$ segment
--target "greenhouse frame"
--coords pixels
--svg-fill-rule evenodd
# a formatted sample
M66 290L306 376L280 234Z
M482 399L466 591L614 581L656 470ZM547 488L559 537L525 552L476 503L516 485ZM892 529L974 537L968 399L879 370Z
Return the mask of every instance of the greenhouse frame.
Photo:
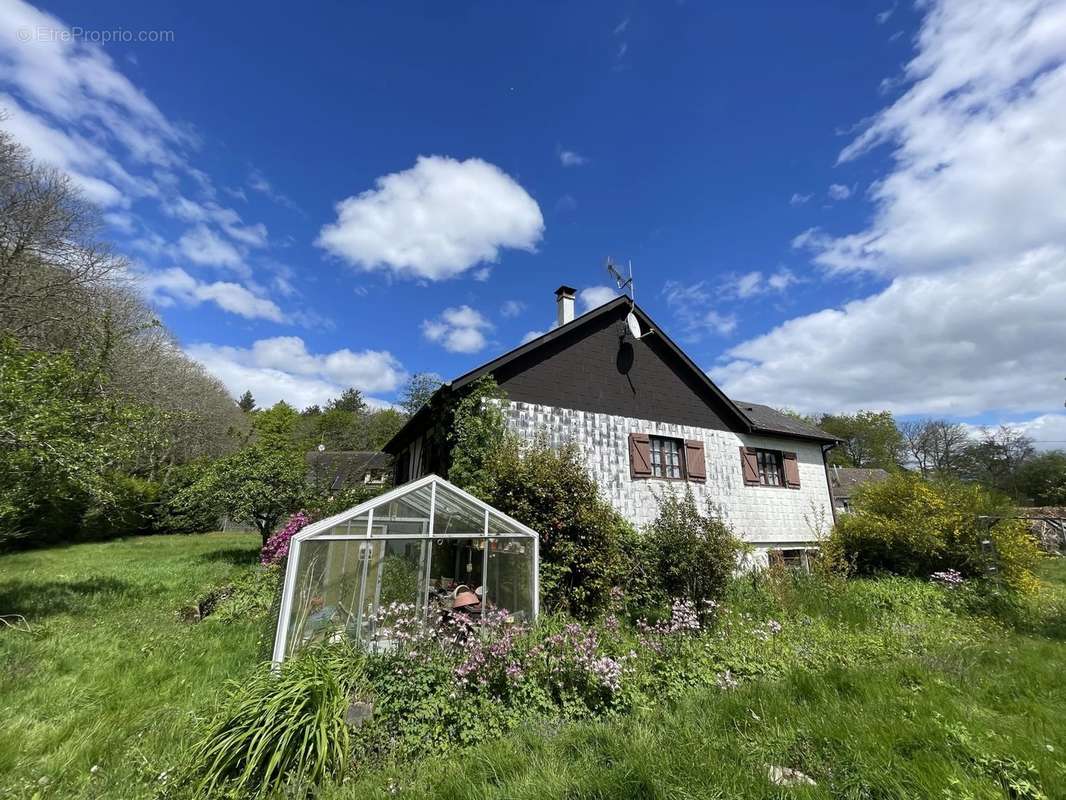
M390 609L399 609L430 625L440 624L448 614L462 614L476 623L484 611L506 611L509 618L519 621L534 619L538 613L539 536L536 532L436 475L427 475L302 529L290 541L273 653L276 664L313 642L351 639L379 652L392 648L388 626L380 623Z

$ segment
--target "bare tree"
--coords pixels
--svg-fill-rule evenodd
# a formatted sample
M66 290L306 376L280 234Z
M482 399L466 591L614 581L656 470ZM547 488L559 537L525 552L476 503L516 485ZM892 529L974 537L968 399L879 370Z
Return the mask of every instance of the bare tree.
M922 419L902 423L900 427L906 449L923 476L935 474L958 474L961 469L967 446L972 442L964 426L941 419Z
M66 175L57 170L34 162L26 150L5 131L0 130L0 328L29 346L51 350L67 349L78 337L77 330L84 320L86 294L123 268L125 262L100 240L101 222L99 210L85 199Z

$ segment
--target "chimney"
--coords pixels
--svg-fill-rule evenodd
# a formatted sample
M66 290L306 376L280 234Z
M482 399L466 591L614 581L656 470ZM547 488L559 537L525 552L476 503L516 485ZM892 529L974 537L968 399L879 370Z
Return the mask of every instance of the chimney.
M557 322L559 326L565 325L574 319L576 289L562 284L555 292L557 304Z

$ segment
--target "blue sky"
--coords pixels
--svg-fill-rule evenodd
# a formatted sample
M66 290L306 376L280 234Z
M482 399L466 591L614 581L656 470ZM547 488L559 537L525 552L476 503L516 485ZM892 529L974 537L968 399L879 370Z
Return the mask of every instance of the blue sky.
M1066 220L1059 209L1066 164L1057 109L1066 105L1066 18L1062 3L988 2L765 4L672 3L502 4L307 4L296 12L259 4L26 3L0 0L0 101L8 128L39 157L71 173L104 208L115 243L132 260L134 278L187 350L238 392L248 387L263 401L320 402L347 384L388 403L409 373L432 370L450 378L552 325L554 288L564 282L582 289L582 308L608 298L604 257L633 262L638 301L728 392L741 398L811 410L888 408L901 415L946 415L976 423L1012 421L1043 441L1065 440ZM166 41L99 41L107 33Z

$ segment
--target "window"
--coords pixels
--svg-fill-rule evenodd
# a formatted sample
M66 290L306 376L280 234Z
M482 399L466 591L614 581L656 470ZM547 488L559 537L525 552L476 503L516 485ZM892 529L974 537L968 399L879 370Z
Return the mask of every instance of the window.
M650 436L650 443L652 477L680 479L684 478L684 444L681 440L661 437Z
M812 564L816 561L819 554L818 550L813 548L796 548L792 549L771 549L767 551L768 560L771 565L777 565L790 570L806 572L810 572Z
M759 482L766 486L784 486L784 478L781 451L758 449L756 451L758 468Z

